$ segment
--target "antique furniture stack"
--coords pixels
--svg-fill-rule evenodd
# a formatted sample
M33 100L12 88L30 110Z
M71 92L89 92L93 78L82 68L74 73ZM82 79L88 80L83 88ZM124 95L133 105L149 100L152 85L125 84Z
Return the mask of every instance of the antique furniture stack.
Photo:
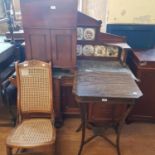
M97 64L94 69L103 69L104 65L102 62L109 62L107 65L109 66L113 60L114 61L113 66L121 67L125 65L126 54L126 50L131 48L125 43L125 38L118 36L113 35L100 32L100 29L102 22L94 19L88 16L77 11L77 0L66 0L64 4L62 0L52 0L54 1L46 0L45 1L39 0L21 0L21 7L23 22L24 31L26 46L26 59L37 59L45 61L52 61L53 66L54 90L54 104L57 122L62 123L65 116L79 116L79 108L75 101L72 91L73 84L74 74L75 69L77 68L85 70L92 67L92 64ZM89 109L89 121L101 121L108 120L111 116L112 112L114 108L108 105L99 105L97 106L92 103ZM117 106L118 113L124 110L124 107L120 106Z
M43 2L42 0L33 1L29 0L27 1L21 0L21 6L23 19L23 23L25 35L26 47L26 59L38 59L46 61L52 61L54 68L55 66L54 75L54 92L55 108L57 120L62 121L64 115L74 115L78 114L79 110L72 94L73 75L69 69L74 68L78 59L117 60L124 58L126 56L120 56L124 54L124 48L130 48L121 42L125 43L125 39L121 37L103 33L100 32L101 22L96 20L81 13L77 13L77 1L69 0L62 6L62 0L52 1L47 0ZM101 114L98 116L94 116L92 112L89 116L96 120L104 119L103 114L104 116L103 110L107 109L109 113L109 109L102 107L96 107L96 111ZM107 47L103 45L112 43L116 43L115 47L111 46L111 45ZM76 37L76 27L79 34ZM123 53L119 52L120 48L122 49ZM76 50L78 55L76 58ZM77 43L75 42L77 37ZM77 51L76 48L76 43L77 45ZM116 46L120 47L118 49Z
M25 52L26 59L37 59L49 62L52 61L53 81L54 109L55 110L56 122L62 124L63 120L65 116L78 116L81 111L82 133L81 146L79 152L80 155L84 144L85 144L85 131L86 123L97 125L103 122L106 123L115 129L117 134L117 143L112 145L116 146L118 154L120 154L119 143L120 130L131 108L134 103L134 99L140 97L142 94L135 82L135 78L127 66L126 61L127 51L131 49L126 43L125 38L100 32L100 29L102 22L94 19L77 11L77 0L66 0L65 2L62 0L21 0L21 7L26 49L26 54ZM81 105L80 111L77 102ZM88 103L87 109L85 103ZM87 141L90 141L93 137ZM73 90L74 96L72 93Z

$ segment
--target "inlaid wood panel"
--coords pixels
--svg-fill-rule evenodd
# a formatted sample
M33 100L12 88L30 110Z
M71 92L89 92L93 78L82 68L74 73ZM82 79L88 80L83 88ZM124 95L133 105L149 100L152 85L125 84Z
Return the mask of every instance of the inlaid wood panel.
M46 61L51 61L51 55L50 38L50 31L42 29L25 29L25 33L26 49L26 59L36 59Z
M117 105L119 104L115 105L109 104L100 103L96 104L97 103L91 103L89 107L89 109L88 118L89 122L107 122L117 120L117 121L119 120L126 109L126 105L121 105L123 104Z
M59 67L64 68L75 67L76 61L76 51L75 53L76 45L76 31L74 30L53 30L55 31L51 31L51 37L52 49L52 53L53 63L54 67Z

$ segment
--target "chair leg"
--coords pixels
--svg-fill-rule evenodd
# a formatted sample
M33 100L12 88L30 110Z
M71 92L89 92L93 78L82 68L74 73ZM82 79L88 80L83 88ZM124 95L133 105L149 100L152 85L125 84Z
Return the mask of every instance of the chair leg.
M12 155L12 148L8 146L6 148L7 155Z

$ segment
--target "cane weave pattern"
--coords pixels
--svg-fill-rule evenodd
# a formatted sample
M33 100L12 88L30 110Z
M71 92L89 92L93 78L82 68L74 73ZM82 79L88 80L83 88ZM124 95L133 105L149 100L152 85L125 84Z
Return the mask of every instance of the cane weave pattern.
M21 102L20 104L21 108L21 112L43 112L50 113L51 110L50 95L51 97L50 86L49 80L50 82L49 72L49 68L39 67L28 67L27 65L27 67L19 69L20 81L20 94Z
M55 140L55 131L54 127L52 127L51 121L48 119L31 119L23 121L21 125L19 125L7 139L7 144L21 146L29 147L27 146L39 145L54 142Z

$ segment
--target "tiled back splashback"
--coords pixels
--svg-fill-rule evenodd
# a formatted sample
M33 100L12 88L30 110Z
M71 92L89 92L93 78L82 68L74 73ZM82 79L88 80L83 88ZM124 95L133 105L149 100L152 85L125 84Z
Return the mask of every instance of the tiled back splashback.
M82 45L78 44L77 47L77 56L89 56L104 57L118 57L119 53L119 48L117 47L112 46L96 45L92 45L88 44Z

